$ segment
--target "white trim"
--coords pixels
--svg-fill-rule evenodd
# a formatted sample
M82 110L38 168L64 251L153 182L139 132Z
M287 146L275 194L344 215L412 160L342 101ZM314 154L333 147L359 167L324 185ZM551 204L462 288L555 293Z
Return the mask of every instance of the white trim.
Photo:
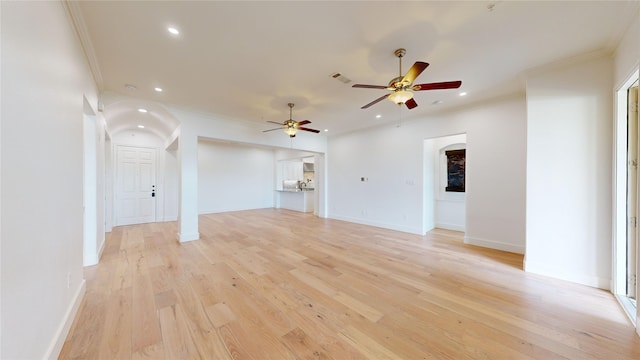
M635 308L628 297L618 294L614 294L614 295L616 299L624 310L624 312L627 316L636 329L637 331L636 320L637 320L633 315Z
M633 317L640 317L640 313L636 308L634 313L629 311L631 307L624 294L626 283L626 233L627 229L626 220L627 194L626 196L627 166L626 162L627 154L626 144L627 140L627 89L639 79L640 71L636 65L625 80L614 90L614 118L613 160L612 219L612 279L609 289L613 293L626 314L630 317L636 327L636 331L640 336L640 329L637 325L638 320Z
M78 2L66 0L63 3L65 7L73 25L84 53L95 82L98 88L102 90L104 83L97 57L83 17Z
M212 208L200 210L198 212L199 215L213 214L220 213L232 212L243 211L255 210L264 209L275 209L280 207L270 206L265 206L267 207L251 208Z
M102 255L105 248L106 242L106 237L104 237L102 242L99 247L97 255L98 259L98 263Z
M54 337L45 354L44 359L57 359L61 351L80 306L86 292L86 281L83 279L79 287L74 296L73 300L70 304L56 332Z
M177 235L179 243L180 242L185 242L199 240L200 238L199 232L195 232L197 233L184 234L186 233L178 233Z
M457 231L464 232L466 231L465 226L455 224L443 223L435 223L435 228L437 228L451 230Z
M343 216L332 215L330 214L327 218L338 220L359 224L365 225L387 229L392 230L408 233L419 235L424 235L421 230L423 230L412 227L398 226L394 224L385 223L381 222L367 220Z
M509 252L520 254L525 254L525 246L517 245L491 240L472 237L468 236L464 236L464 243L466 244L488 248Z
M549 277L572 282L602 289L607 290L611 289L611 283L610 279L601 278L593 276L583 276L582 274L570 273L563 269L548 266L547 264L532 262L525 259L524 262L524 271Z

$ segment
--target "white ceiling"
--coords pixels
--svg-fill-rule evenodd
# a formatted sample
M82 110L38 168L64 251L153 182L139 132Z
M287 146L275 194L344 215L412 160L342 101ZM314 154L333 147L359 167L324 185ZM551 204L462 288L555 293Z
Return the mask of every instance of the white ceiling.
M294 102L293 120L312 120L308 127L330 131L317 135L307 132L302 136L323 136L342 133L384 123L392 123L514 92L524 91L523 72L556 61L593 51L612 51L640 7L638 1L499 2L479 1L406 2L396 1L227 1L188 2L182 1L83 1L72 3L70 7L80 21L80 33L101 91L109 93L111 99L127 95L136 99L119 102L131 111L125 121L133 128L143 117L134 110L158 102L212 113L233 119L258 122L257 131L272 128L266 121L283 121L289 118L287 103ZM386 90L351 88L354 83L385 85L398 74L398 61L392 52L401 46L408 51L403 61L403 73L417 60L431 64L417 79L416 83L463 80L460 90L421 91L414 94L419 106L411 111L385 100L365 110L359 108L384 94ZM337 71L353 81L345 84L331 77ZM170 25L180 30L179 36L171 35L167 30ZM160 94L153 90L157 85L165 90ZM126 89L125 84L136 85L136 90ZM457 96L461 90L469 94L464 97ZM437 100L444 101L439 105L431 104ZM147 127L155 126L150 118Z

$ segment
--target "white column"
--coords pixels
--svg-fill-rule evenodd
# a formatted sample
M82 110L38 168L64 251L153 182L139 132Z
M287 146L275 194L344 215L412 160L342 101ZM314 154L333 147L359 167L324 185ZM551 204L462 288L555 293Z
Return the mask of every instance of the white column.
M318 216L322 218L327 218L327 189L326 156L326 154L316 154L314 157L314 171L315 169L314 184L315 189L314 192L314 215Z
M178 151L179 181L179 185L178 240L182 242L190 241L199 239L198 224L198 208L197 204L198 194L198 189L197 136L189 131L182 124L179 140Z

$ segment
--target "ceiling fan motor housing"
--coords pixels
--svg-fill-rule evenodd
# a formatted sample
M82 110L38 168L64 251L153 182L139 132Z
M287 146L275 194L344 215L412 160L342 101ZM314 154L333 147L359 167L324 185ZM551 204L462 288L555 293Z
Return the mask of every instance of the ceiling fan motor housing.
M387 89L390 90L397 90L404 89L410 85L410 84L405 81L406 82L401 81L403 80L403 76L399 76L391 80L388 85Z

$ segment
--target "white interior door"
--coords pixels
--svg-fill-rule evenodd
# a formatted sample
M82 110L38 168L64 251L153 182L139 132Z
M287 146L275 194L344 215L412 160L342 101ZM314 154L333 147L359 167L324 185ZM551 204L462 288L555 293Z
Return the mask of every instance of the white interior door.
M143 148L127 146L118 146L116 157L117 161L116 176L116 226L153 222L157 221L155 212L156 206L156 150L151 148Z

